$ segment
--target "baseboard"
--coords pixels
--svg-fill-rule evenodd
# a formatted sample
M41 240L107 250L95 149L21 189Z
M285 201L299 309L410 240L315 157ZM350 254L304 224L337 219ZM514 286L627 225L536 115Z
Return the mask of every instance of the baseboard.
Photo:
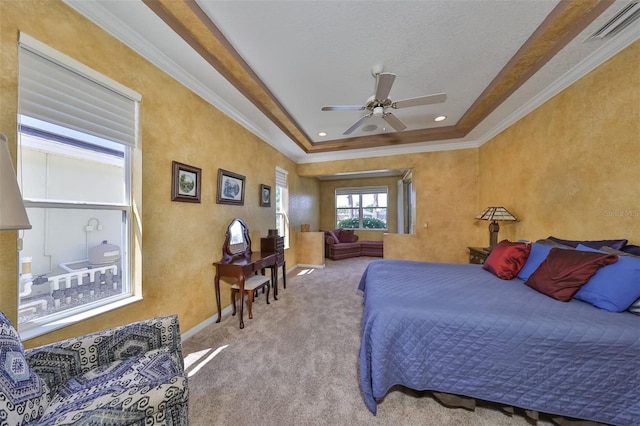
M216 314L202 322L193 327L187 331L181 334L181 338L183 342L187 340L200 331L209 326L215 323L218 317L217 312ZM232 312L232 306L230 305L222 310L222 317L224 317Z

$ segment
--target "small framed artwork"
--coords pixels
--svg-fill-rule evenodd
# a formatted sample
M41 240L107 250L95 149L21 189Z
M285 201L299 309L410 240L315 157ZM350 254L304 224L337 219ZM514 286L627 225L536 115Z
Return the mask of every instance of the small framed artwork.
M261 184L260 187L260 206L265 207L270 207L271 205L270 196L271 198L271 187L267 185Z
M199 203L201 202L201 169L174 161L172 163L172 201L177 201Z
M240 175L223 169L218 169L217 203L221 204L244 205L245 180L245 176Z

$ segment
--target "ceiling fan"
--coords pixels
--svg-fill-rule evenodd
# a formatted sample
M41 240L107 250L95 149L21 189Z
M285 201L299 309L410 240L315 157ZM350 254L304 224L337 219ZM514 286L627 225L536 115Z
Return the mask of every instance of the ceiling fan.
M423 96L395 101L393 101L388 97L397 74L386 72L382 72L382 66L374 66L372 73L376 80L375 94L369 97L365 105L355 105L325 106L320 109L323 111L334 111L365 110L369 112L359 119L342 134L349 135L361 125L366 120L371 117L381 117L392 127L397 131L403 131L407 127L403 122L390 112L386 110L390 108L396 109L422 105L441 103L447 99L447 95L443 93Z

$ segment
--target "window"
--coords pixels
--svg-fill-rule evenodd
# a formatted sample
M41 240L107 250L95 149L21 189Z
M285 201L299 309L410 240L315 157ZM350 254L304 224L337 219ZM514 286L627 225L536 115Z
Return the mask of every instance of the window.
M278 230L278 235L284 237L285 248L289 248L289 232L288 209L288 202L287 179L288 172L286 170L276 167L276 188L275 195L276 217L276 227Z
M22 338L29 338L43 333L75 320L134 300L131 261L133 204L131 199L132 153L136 144L139 95L24 34L20 34L18 123L19 145L18 174L25 203L32 228L22 232L22 249L20 253L18 324Z
M356 229L387 229L387 203L388 187L336 188L336 226L339 228Z

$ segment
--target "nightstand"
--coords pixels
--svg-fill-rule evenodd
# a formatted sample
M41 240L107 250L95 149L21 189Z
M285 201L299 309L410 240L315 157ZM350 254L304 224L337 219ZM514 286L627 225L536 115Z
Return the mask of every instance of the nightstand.
M475 247L468 247L469 251L469 262L473 264L484 264L490 252L487 248Z

